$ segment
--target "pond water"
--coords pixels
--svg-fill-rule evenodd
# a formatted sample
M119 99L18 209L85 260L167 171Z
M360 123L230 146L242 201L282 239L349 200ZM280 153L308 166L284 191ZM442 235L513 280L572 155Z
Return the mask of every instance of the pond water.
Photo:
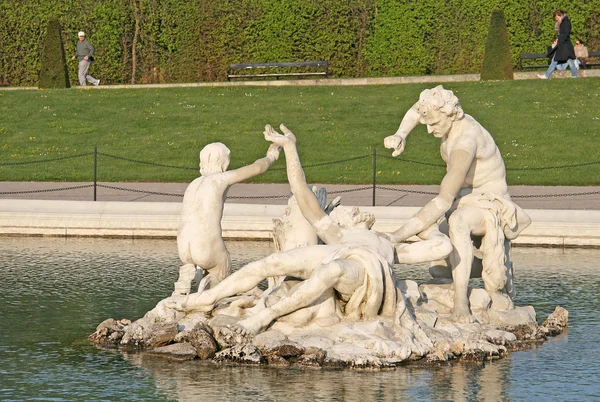
M597 384L600 371L600 320L598 316L600 280L600 250L513 248L517 290L516 305L533 305L541 322L559 304L569 310L569 332L528 351L514 352L501 361L421 367L406 365L390 371L345 371L287 368L235 367L196 361L177 363L154 357L97 349L85 340L100 322L109 317L137 319L171 292L179 267L175 240L134 240L33 238L0 238L0 400L154 400L194 400L285 401L328 400L341 401L462 400L587 400L600 397L600 388ZM236 267L272 252L272 245L266 242L232 242L228 244ZM397 266L397 277L422 281L429 277L425 266Z

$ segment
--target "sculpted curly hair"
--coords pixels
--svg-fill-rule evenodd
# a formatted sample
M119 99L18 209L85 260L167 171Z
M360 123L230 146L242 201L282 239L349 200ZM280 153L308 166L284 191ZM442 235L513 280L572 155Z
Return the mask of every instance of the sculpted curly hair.
M432 89L427 89L421 92L417 107L418 114L424 115L428 114L431 110L438 110L454 120L459 120L464 116L464 112L457 97L453 93L451 90L446 90L440 85Z
M350 229L354 228L361 224L361 223L365 223L369 229L374 225L375 221L375 217L373 214L365 212L361 212L359 208L355 207L343 206L338 206L331 212L330 216L340 227Z

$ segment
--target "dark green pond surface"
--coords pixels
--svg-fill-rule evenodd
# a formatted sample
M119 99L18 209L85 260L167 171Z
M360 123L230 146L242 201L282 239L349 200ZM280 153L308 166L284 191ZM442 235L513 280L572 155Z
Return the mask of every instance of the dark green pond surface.
M311 401L318 400L363 401L442 400L452 401L507 400L590 400L599 398L600 343L600 250L513 248L517 290L516 305L533 305L541 323L558 304L569 310L570 331L534 349L513 353L503 360L477 364L450 364L431 367L403 366L391 371L337 371L329 370L223 366L199 361L177 363L154 357L97 349L85 340L101 322L108 317L137 319L171 292L179 267L175 240L134 240L31 238L0 238L0 400L41 400L62 401L103 400L288 401ZM230 242L229 246L236 268L274 250L268 242ZM397 277L422 281L429 277L425 266L397 266Z

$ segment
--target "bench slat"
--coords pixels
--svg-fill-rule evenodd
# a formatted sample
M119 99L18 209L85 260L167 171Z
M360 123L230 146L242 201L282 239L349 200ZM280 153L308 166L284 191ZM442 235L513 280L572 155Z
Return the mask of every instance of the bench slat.
M546 69L548 66L548 64L540 65L539 64L533 65L523 65L523 60L532 59L547 59L547 55L542 53L537 53L535 54L520 54L519 59L519 67L522 69ZM588 52L589 58L600 57L600 51L591 51L593 52ZM600 62L595 62L597 61L591 62L589 61L586 63L586 67L600 66Z
M544 53L538 53L534 54L520 54L520 59L526 59L543 58L547 58L547 55ZM592 52L588 52L588 57L600 57L600 51L594 51Z
M251 63L241 64L230 64L229 67L231 69L242 69L265 68L274 68L297 67L328 67L328 61L312 61L310 62L275 62L257 63L249 64Z
M246 63L230 64L228 68L227 77L228 80L232 78L245 78L268 77L292 76L296 77L307 76L328 76L328 61L308 61L306 62L274 62L252 63ZM273 68L277 71L281 68L297 68L300 67L317 67L324 68L325 71L313 72L315 71L299 72L294 72L282 73L278 72L254 74L231 74L230 70L241 70L264 69Z
M242 78L263 77L268 77L291 76L313 76L320 75L325 76L328 74L325 72L308 72L306 73L277 73L255 74L232 74L228 75L228 78Z
M547 54L545 53L539 53L537 54L521 54L520 57L522 59L528 59L543 58L547 58Z

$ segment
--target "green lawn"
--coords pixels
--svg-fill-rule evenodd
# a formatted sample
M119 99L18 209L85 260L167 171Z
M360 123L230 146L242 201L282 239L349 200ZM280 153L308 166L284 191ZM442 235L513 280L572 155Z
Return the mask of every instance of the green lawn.
M439 141L426 133L422 125L409 136L406 152L397 160L388 159L392 152L383 147L383 138L395 132L404 113L418 98L419 92L434 85L429 84L326 87L238 87L95 90L0 91L0 181L91 181L93 177L93 158L91 154L77 158L42 163L14 164L92 153L95 146L98 150L98 181L164 181L187 182L197 176L198 152L207 143L221 141L231 149L232 168L247 164L264 155L268 145L261 136L265 123L276 126L283 122L297 135L299 152L304 165L310 165L368 155L364 158L305 169L309 181L327 183L370 183L373 172L372 150L377 149L377 178L379 184L438 184L444 172L444 167L405 162L409 160L438 165L444 164L439 155ZM494 136L507 164L509 184L550 185L600 185L600 78L501 82L451 83L443 85L458 96L466 113L471 114ZM272 170L254 180L258 182L285 182L284 160L279 160ZM102 155L107 154L143 161L183 167L179 169L134 163ZM575 164L592 162L587 166L542 170L514 170Z

